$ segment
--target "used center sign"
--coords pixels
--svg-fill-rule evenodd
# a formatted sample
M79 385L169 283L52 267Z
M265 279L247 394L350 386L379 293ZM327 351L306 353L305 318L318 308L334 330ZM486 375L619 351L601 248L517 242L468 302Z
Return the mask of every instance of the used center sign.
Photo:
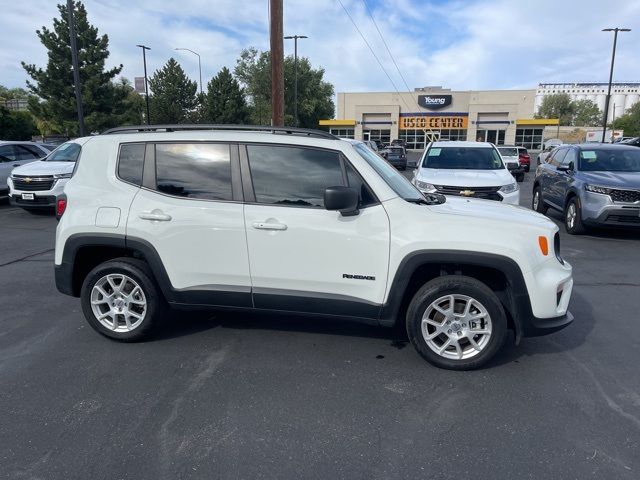
M468 116L432 116L426 117L420 116L418 117L399 117L399 129L419 129L425 130L437 129L467 129L468 125Z
M452 101L452 95L418 95L418 104L422 107L427 109L434 110L440 109L445 107L451 105Z

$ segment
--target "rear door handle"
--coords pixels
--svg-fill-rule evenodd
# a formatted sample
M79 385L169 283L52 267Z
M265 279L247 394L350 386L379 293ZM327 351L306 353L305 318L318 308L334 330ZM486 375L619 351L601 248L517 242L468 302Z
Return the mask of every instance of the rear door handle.
M282 231L287 230L287 226L288 225L279 223L259 222L255 222L251 225L256 229L269 230L275 230Z
M139 214L139 218L144 220L157 221L171 221L172 219L171 215L165 214L158 210L154 210L151 212L144 212Z

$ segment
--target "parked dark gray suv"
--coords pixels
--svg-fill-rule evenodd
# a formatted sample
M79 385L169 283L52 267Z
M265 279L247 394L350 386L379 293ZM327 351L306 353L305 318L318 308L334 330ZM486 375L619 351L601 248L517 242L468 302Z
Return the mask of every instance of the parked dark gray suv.
M583 144L579 145L564 145L554 150L547 161L537 167L533 190L532 208L544 215L549 207L556 209L564 213L566 230L571 234L581 234L589 226L640 227L640 148L619 144Z

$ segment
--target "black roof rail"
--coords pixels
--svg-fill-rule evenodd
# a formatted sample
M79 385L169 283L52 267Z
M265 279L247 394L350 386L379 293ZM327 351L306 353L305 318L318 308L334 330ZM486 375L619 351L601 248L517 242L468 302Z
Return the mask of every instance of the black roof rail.
M163 125L144 125L115 127L102 132L102 135L124 133L164 132L203 130L220 131L244 131L267 132L275 134L296 135L336 140L340 138L328 132L320 130L291 127L279 127L259 125L219 125L197 124L167 124Z

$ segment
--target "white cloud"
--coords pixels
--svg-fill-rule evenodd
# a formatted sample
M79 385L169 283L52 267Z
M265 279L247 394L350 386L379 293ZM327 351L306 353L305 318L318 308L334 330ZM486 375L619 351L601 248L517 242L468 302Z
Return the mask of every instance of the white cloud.
M562 2L550 0L524 1L504 0L431 2L416 0L367 0L410 88L428 85L441 85L455 89L532 87L543 81L607 81L612 37L600 31L603 27L620 25L632 28L632 32L620 35L615 76L618 80L640 81L640 69L636 53L640 31L640 1L612 0L605 6L594 0ZM148 54L148 70L152 72L174 56L193 79L198 79L197 58L187 52L175 52L174 47L188 47L202 54L204 83L223 66L233 67L240 50L249 46L268 49L267 0L183 0L179 2L164 0L86 0L90 21L110 38L110 65L124 64L123 75L128 78L142 75L141 53L135 44L144 43L153 48ZM285 34L304 34L310 38L299 42L299 53L310 58L313 65L325 67L327 79L335 85L337 91L389 90L393 88L336 0L286 0L285 5ZM58 10L49 0L30 0L29 5L17 3L5 8L0 19L3 41L0 51L0 85L23 86L26 79L20 59L43 67L46 63L46 53L34 32L43 25L50 26ZM405 88L360 0L342 0L401 91ZM293 54L293 43L286 41L285 52Z

